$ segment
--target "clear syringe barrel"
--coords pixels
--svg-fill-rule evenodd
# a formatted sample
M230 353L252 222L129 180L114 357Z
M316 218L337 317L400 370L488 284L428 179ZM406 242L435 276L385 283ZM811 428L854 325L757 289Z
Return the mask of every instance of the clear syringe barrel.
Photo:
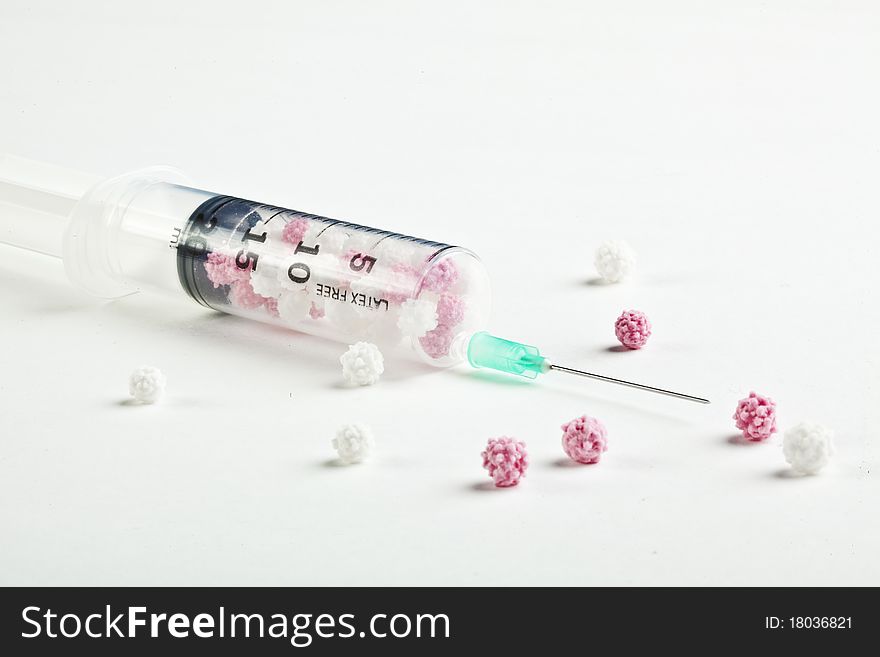
M53 168L31 174L27 182L5 176L0 166L0 241L62 258L70 279L99 296L116 297L147 289L188 296L208 308L343 342L370 341L386 347L401 347L433 365L447 366L464 360L468 336L485 328L490 304L489 279L478 257L467 249L188 187L183 176L169 169L153 168L97 183L78 195L71 180Z
M365 340L386 345L403 343L424 359L436 365L450 365L463 359L461 340L486 324L490 290L482 264L470 250L227 196L213 196L196 209L175 241L180 285L193 299L208 307L343 342Z

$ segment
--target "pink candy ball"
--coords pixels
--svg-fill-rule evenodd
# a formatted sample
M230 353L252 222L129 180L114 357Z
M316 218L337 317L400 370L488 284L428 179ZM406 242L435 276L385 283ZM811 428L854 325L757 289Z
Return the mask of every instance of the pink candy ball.
M236 265L234 256L228 255L218 252L211 252L207 256L204 266L208 278L212 283L215 288L225 285L231 285L237 281L249 279L251 266L249 264L248 268L242 269Z
M622 313L615 322L615 335L622 345L630 349L639 349L645 345L651 334L651 325L647 317L643 312L635 310L629 310Z
M447 356L454 336L450 328L443 326L439 326L418 339L424 351L430 358L439 359Z
M422 283L422 289L442 293L448 291L458 281L459 273L457 268L454 262L448 259L444 259L433 265L424 276Z
M776 431L776 403L771 399L752 391L747 398L740 400L733 416L737 428L743 430L743 437L747 440L755 442L766 440Z
M451 294L443 294L438 300L436 308L438 323L436 328L428 332L418 340L427 355L432 358L439 359L448 355L455 334L453 329L464 320L465 304L461 297Z
M270 300L260 295L255 292L249 280L241 280L236 282L231 286L228 298L231 304L240 308L250 310L258 309ZM277 302L275 308L277 312Z
M502 437L489 439L486 449L481 454L483 462L483 468L487 470L497 487L508 487L517 485L526 472L529 462L525 443L514 438L504 436Z
M438 299L436 310L438 318L438 325L450 328L455 326L461 323L464 317L465 305L461 297L450 294L444 294Z
M562 446L567 456L577 462L585 464L594 464L599 462L602 453L607 451L607 432L605 427L599 419L584 415L562 425L563 434L562 439Z
M282 234L282 240L295 246L302 240L309 227L309 220L299 217L292 220L285 225Z

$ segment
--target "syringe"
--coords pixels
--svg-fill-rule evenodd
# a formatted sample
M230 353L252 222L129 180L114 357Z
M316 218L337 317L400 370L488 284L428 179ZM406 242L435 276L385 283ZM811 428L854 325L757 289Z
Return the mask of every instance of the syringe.
M434 366L448 366L462 362L530 378L555 370L702 403L705 399L553 364L531 346L499 338L485 332L490 302L489 278L479 258L467 249L189 187L186 178L173 168L153 167L105 180L54 166L6 155L0 157L0 242L61 258L70 280L97 296L112 298L150 289L178 295L182 292L208 308L343 342L366 340L387 347L401 347ZM400 319L408 313L427 314L431 325L412 331L413 322Z

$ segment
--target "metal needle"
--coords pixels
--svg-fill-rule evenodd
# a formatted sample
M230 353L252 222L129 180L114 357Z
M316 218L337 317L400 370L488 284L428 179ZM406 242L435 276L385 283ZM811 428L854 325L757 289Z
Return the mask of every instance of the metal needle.
M709 404L710 400L642 384L635 383L610 377L558 365L550 364L549 369L568 373L584 377L647 391L704 404Z

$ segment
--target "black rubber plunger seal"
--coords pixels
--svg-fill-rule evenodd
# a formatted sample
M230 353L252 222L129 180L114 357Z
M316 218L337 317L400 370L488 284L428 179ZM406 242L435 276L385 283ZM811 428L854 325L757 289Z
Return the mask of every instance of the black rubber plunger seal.
M215 213L235 198L230 196L220 195L211 198L200 205L188 219L179 239L177 263L178 276L182 287L195 301L207 307L212 307L201 292L199 284L200 272L204 269L203 265L207 258L209 240L212 233L218 229L218 220Z

